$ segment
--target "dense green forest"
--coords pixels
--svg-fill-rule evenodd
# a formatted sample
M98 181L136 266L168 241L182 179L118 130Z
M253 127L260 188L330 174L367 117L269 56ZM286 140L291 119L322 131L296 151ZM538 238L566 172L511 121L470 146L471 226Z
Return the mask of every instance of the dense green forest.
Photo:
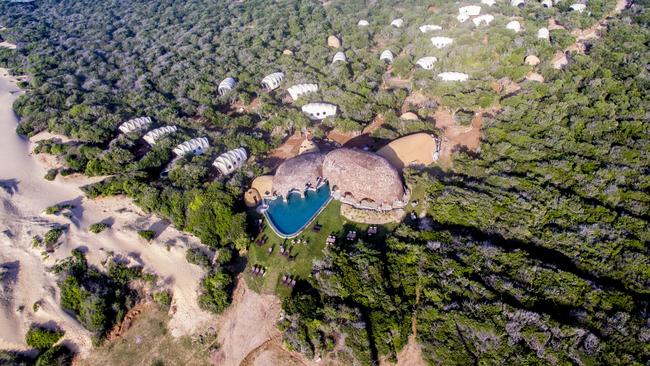
M457 151L452 171L431 168L406 172L407 184L426 187L427 218L404 222L383 241L330 246L313 265L313 276L300 281L283 301L284 317L279 324L288 346L313 358L333 349L341 363L369 365L384 357L394 360L413 332L430 364L582 364L644 365L650 362L649 168L650 42L648 0L637 1L608 24L602 38L589 43L586 54L573 54L564 70L553 69L547 60L574 42L571 29L590 27L612 9L615 1L591 0L585 13L569 12L569 1L548 9L531 0L521 10L502 0L489 10L497 17L493 26L476 29L456 22L458 4L451 1L333 1L326 6L316 1L90 1L0 2L1 37L20 46L16 51L0 48L0 66L32 76L14 107L22 119L17 131L28 136L44 130L72 137L68 144L55 139L41 143L36 151L59 155L68 163L62 174L112 175L85 190L89 197L126 193L145 209L159 214L219 252L217 264L188 251L188 260L209 270L202 283L201 306L217 313L228 307L232 285L231 252L250 246L241 193L251 179L268 171L259 162L291 133L308 127L319 138L329 130L360 131L380 114L387 122L373 134L379 142L417 131L435 132L432 115L439 106L467 114L498 105L499 111L484 121L480 152ZM133 302L133 294L121 292L132 274L128 268L113 268L107 275L88 267L80 252L60 266L63 306L100 337ZM117 134L117 126L126 119L149 114L157 125L176 124L180 131L146 151L136 136ZM295 103L285 103L283 92L262 93L259 83L263 76L278 70L286 73L283 85L317 81L320 91ZM205 155L182 158L165 180L158 175L171 158L171 148L186 138L208 136L212 147ZM216 177L209 164L221 152L244 145L252 157L244 169L226 178ZM423 121L403 124L396 117L407 96L414 90L432 99L431 107L416 111ZM339 105L341 116L315 125L298 108L308 101L327 101ZM416 27L422 24L441 24L455 40L455 47L436 51ZM468 83L441 84L431 76L450 69L473 75ZM544 60L536 69L546 78L545 84L522 81L532 67L522 62L531 53ZM325 42L332 33L341 39L348 63L331 65L334 52ZM549 43L538 39L535 32L553 17L567 29L552 30ZM500 79L520 82L522 90L506 96L490 87ZM217 96L217 84L228 75L237 78L237 88L225 96ZM432 71L412 69L415 59L431 55L439 58ZM387 48L397 55L389 73L378 56ZM526 24L523 32L515 34L504 29L511 16ZM100 277L108 297L102 298L89 283ZM86 310L104 306L110 310L102 317ZM390 20L402 17L406 27L391 28ZM368 29L356 26L360 18L371 21ZM386 79L409 80L393 88Z

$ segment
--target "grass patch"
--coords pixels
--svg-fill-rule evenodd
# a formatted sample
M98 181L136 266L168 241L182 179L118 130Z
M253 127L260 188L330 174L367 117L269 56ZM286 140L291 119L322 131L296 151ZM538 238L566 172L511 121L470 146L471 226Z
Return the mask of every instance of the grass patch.
M107 224L99 222L100 223L95 223L90 225L89 227L89 231L92 233L97 234L105 230L109 227Z
M249 287L257 292L264 293L272 293L282 297L290 295L292 289L282 284L281 279L283 274L290 274L297 279L308 279L311 275L314 260L323 259L324 253L326 236L333 235L339 236L336 245L345 245L345 236L348 230L356 230L361 238L367 239L365 234L369 225L350 222L340 215L341 203L333 199L320 214L296 239L306 240L308 244L292 244L290 239L284 239L277 236L267 223L261 235L266 235L269 239L263 246L252 243L247 255L248 263L244 275ZM379 225L379 233L371 239L377 240L383 237L386 232L394 230L396 224ZM262 277L253 276L250 270L253 265L264 266L267 270L266 275ZM291 256L295 255L295 259L291 260L279 253L281 244L290 249ZM317 223L323 227L319 232L313 232L312 228ZM250 215L260 217L253 210ZM273 252L269 255L268 248L273 247Z
M151 230L140 230L139 232L138 230L138 235L142 238L148 241L154 240L153 239L155 235L155 231Z

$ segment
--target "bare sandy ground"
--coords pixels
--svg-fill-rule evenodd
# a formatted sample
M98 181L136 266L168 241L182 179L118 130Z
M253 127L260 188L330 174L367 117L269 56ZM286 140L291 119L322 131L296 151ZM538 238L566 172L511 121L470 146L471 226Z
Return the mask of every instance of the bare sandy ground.
M145 270L159 275L159 286L171 289L174 295L174 313L169 324L172 334L177 336L192 333L197 327L215 318L199 308L196 301L199 282L203 274L199 267L190 264L184 259L187 246L199 245L198 239L176 230L154 215L146 214L124 197L118 197L90 200L84 198L79 187L91 181L81 176L59 177L52 183L42 179L46 172L47 159L37 159L30 154L33 144L15 135L16 117L11 108L13 102L20 93L13 81L6 77L6 70L0 70L0 155L2 159L0 166L0 180L7 189L0 189L0 264L5 271L0 288L0 349L25 349L24 335L31 323L54 321L66 331L65 338L77 345L82 356L91 349L90 334L70 316L59 308L59 295L54 276L46 270L57 260L68 256L72 249L82 246L86 247L88 260L97 266L108 257L117 257L143 266ZM34 235L42 235L54 224L68 224L69 228L60 241L60 246L46 258L42 258L41 249L32 248L31 240ZM46 208L57 203L72 203L75 207L70 218L43 214ZM152 243L145 243L136 233L143 228L156 231L157 235ZM88 226L97 222L109 223L111 228L99 234L88 233ZM32 305L38 301L40 308L35 312ZM49 137L42 134L39 138Z
M244 280L240 279L234 292L232 305L217 319L219 350L212 357L213 364L220 366L257 365L317 365L312 361L308 360L301 354L287 351L281 344L281 334L275 325L279 319L281 307L280 301L276 296L259 294L249 289Z

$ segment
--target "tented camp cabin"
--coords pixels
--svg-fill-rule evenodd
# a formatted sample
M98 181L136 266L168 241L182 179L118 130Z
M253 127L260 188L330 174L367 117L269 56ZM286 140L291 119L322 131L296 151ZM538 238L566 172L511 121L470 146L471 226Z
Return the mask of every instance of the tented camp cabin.
M524 0L511 0L510 2L511 6L520 8L524 8L525 4Z
M358 25L360 27L364 27L369 26L369 22L366 20L359 20Z
M586 6L585 4L575 3L577 4L572 4L570 7L571 10L574 11L581 13L585 10L586 10Z
M221 97L222 96L226 94L232 90L236 85L236 81L233 77L228 77L221 81L218 87L218 93Z
M142 138L151 146L155 145L158 140L166 135L177 131L177 127L174 125L169 126L165 126L157 128L146 133Z
M483 23L485 23L485 25L489 25L493 20L494 22L494 16L489 14L485 14L485 15L478 16L473 19L472 20L475 26L477 27L481 25Z
M391 27L392 26L396 28L401 28L403 25L403 19L399 18L398 19L394 19L391 23Z
M337 110L337 106L333 104L320 102L318 103L309 103L303 106L302 110L310 119L315 120L320 120L324 119L328 117L332 117L336 116Z
M456 17L459 22L462 23L463 23L469 19L470 17L469 15L462 13Z
M271 91L277 89L280 85L285 75L281 72L276 72L266 76L262 79L261 84L264 90L269 91Z
M419 29L422 33L426 33L431 31L442 30L442 27L437 25L426 24L421 26L420 25Z
M434 137L426 133L417 133L396 139L376 152L378 155L383 157L391 163L396 169L401 170L409 166L427 166L438 160L438 150Z
M389 50L385 50L381 53L380 58L380 60L390 63L394 62L393 61L393 55L391 51Z
M469 16L475 16L479 15L481 11L481 7L477 5L470 5L468 6L464 6L459 8L459 14L463 14Z
M516 33L520 32L521 28L521 26L519 22L515 20L508 22L505 28L513 31Z
M190 153L194 155L199 155L203 153L208 147L209 149L209 144L208 139L204 137L199 137L201 138L196 138L182 143L173 149L174 154L180 157Z
M248 157L245 149L240 147L236 149L232 150L220 155L212 164L219 170L222 175L227 175L233 172L238 169L244 165Z
M481 0L481 3L489 6L490 7L496 4L496 1L494 0Z
M448 37L436 36L438 37L433 37L432 36L431 41L434 46L439 49L446 47L452 44L453 43L453 39Z
M299 97L305 94L310 93L317 92L318 90L318 85L316 84L297 84L287 88L287 91L290 95L293 101L297 101Z
M467 81L469 77L469 75L464 73L456 72L444 72L439 74L436 76L444 81Z
M537 38L549 40L550 36L549 30L547 28L543 27L544 28L540 28L537 33Z
M341 62L347 62L345 54L343 52L339 51L334 56L332 60L332 63Z
M431 70L433 67L435 62L437 62L437 58L432 56L428 56L430 57L423 57L417 60L416 65L426 70Z
M132 119L121 124L118 128L122 133L129 133L134 131L138 131L144 129L151 124L152 121L150 117L141 117Z
M553 7L553 3L552 0L542 0L541 2L542 6L546 8L550 8Z

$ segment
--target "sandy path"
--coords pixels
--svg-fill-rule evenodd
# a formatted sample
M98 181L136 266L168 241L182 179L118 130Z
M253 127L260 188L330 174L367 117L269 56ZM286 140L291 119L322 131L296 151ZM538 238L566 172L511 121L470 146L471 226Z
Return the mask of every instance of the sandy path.
M299 364L308 365L316 364L306 359L303 355L293 352L286 351L281 345L281 334L276 326L281 308L280 300L275 295L263 295L250 290L243 279L239 279L233 297L233 301L230 307L220 316L217 322L219 328L218 333L219 351L214 354L211 361L217 366L258 365L265 364L263 360L268 360L269 353L283 355L282 359L290 359Z
M11 108L13 101L20 94L17 87L7 78L5 70L0 70L0 154L3 158L0 168L0 181L11 188L7 191L0 188L0 264L9 269L9 275L3 279L0 306L0 348L24 348L24 333L31 323L54 321L66 331L66 338L78 346L82 356L90 349L91 344L88 332L58 307L59 295L54 276L46 270L58 259L68 256L71 250L82 245L86 247L89 262L98 265L109 256L118 256L143 266L145 270L159 275L159 284L173 291L176 310L169 325L173 335L189 334L200 325L214 318L199 308L196 301L198 285L203 273L198 267L187 263L184 257L187 246L200 244L196 238L173 229L154 215L146 214L123 196L93 200L84 199L79 187L91 181L81 176L59 177L51 183L43 179L46 169L40 160L30 155L33 144L15 135L16 117ZM54 223L69 224L69 228L60 241L60 247L46 259L41 258L41 249L32 248L31 239L34 235L43 235ZM45 207L62 202L72 202L75 206L72 219L44 214ZM87 232L88 225L99 221L111 223L111 228L97 235ZM141 229L151 229L159 233L151 244L143 242L136 233ZM37 301L41 308L35 312L32 305Z
M442 146L438 163L442 167L451 167L453 158L452 156L455 151L464 148L474 152L478 151L480 144L480 132L482 125L482 117L480 113L477 113L472 120L471 126L462 126L457 124L450 112L444 108L438 108L434 116L436 123L436 127L442 130Z

